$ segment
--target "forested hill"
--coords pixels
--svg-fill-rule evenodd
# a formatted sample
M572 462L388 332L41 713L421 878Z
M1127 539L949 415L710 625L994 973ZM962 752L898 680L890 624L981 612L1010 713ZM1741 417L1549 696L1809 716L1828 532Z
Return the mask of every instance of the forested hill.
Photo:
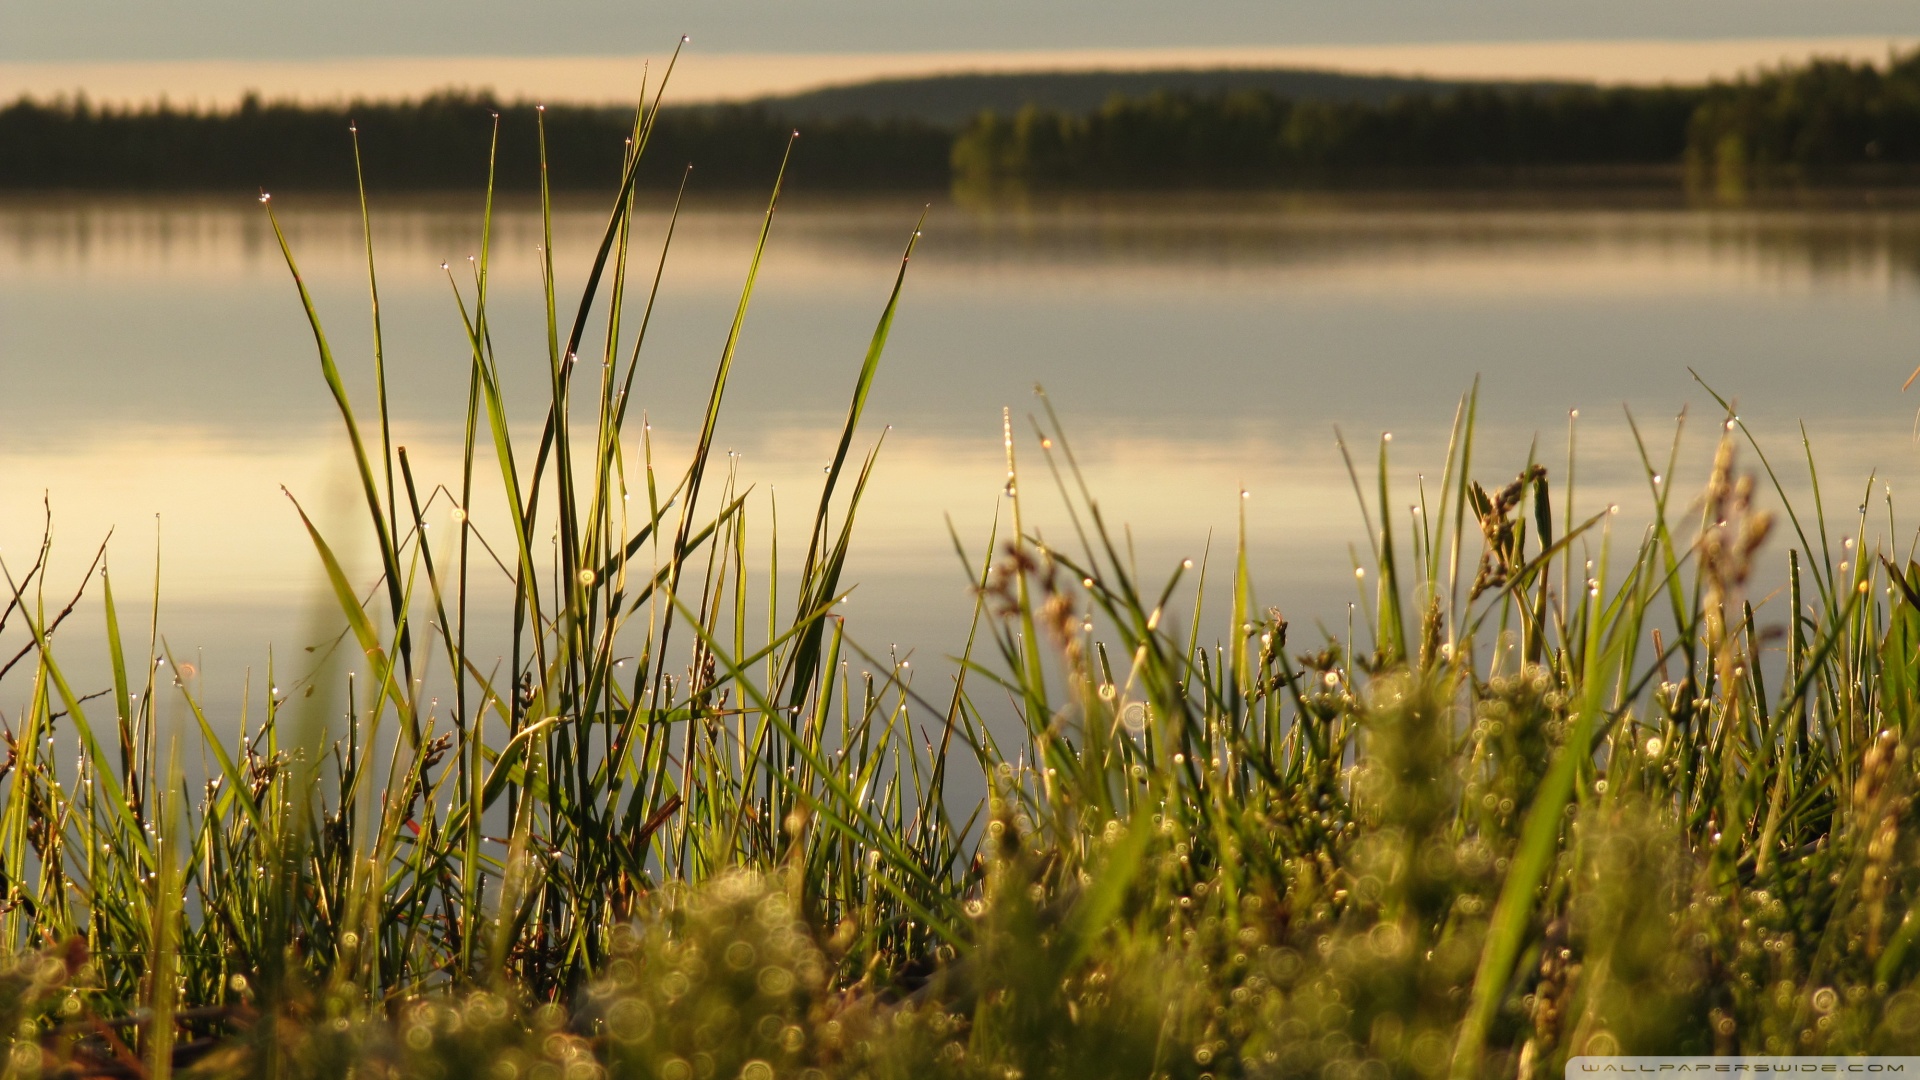
M691 162L698 188L763 187L770 182L794 126L804 130L789 179L796 187L821 189L942 188L949 184L1102 187L1268 186L1355 183L1535 182L1556 175L1708 176L1717 183L1854 181L1895 182L1920 174L1920 50L1882 65L1819 61L1721 85L1655 88L1414 84L1400 93L1385 79L1319 83L1283 94L1273 86L1163 85L1141 94L1115 93L1093 108L1075 104L1101 85L1081 76L961 76L826 90L748 105L669 109L658 123L639 178L644 187L673 186ZM474 187L486 182L488 148L499 113L499 182L512 189L537 185L539 128L531 106L502 104L483 94L448 93L413 102L304 107L247 101L232 111L112 110L71 101L0 106L0 190L350 189L354 178L346 127L358 124L370 187L380 190ZM554 186L602 188L616 181L633 116L622 109L550 106L543 112L550 177ZM966 121L940 122L961 101L981 105L986 88L1020 107L972 109Z
M1453 175L1531 177L1555 170L1589 176L1608 167L1685 166L1695 178L1720 183L1909 180L1920 163L1920 50L1879 65L1824 61L1774 70L1737 83L1661 88L1548 87L1531 90L1467 87L1446 93L1402 95L1384 103L1308 101L1247 92L1202 97L1173 94L1114 99L1090 113L1040 109L980 116L957 138L952 156L956 179L968 183L1132 187L1335 182L1357 179L1441 180Z
M852 119L914 121L958 127L989 111L1010 114L1027 107L1069 113L1089 113L1116 98L1138 98L1164 94L1205 98L1248 92L1299 102L1380 106L1399 98L1440 96L1471 88L1519 92L1540 92L1567 88L1575 84L1474 82L1280 68L1220 68L1111 71L996 73L965 73L873 80L764 99L754 104L770 112L799 121Z

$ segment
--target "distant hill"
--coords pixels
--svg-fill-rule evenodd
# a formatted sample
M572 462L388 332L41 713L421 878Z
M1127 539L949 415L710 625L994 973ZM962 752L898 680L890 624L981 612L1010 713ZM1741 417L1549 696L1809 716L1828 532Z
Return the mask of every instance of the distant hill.
M1113 96L1136 98L1163 91L1204 96L1252 89L1300 102L1381 105L1407 95L1437 95L1468 87L1498 87L1537 91L1572 87L1573 83L1502 83L1365 75L1302 69L1223 68L1204 70L1189 69L960 74L884 79L834 86L753 102L771 113L793 120L829 120L916 121L957 128L987 109L1010 114L1029 104L1057 112L1086 113L1097 109Z

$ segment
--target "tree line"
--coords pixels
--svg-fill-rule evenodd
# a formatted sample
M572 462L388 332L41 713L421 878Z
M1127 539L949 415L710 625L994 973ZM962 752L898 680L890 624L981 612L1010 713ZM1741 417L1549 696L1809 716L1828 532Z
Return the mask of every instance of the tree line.
M635 114L621 108L507 105L484 93L445 92L414 101L311 106L263 102L253 95L226 111L181 110L163 104L137 109L97 107L80 98L46 103L24 99L0 108L0 189L348 189L356 182L348 127L356 128L368 186L379 191L472 188L485 184L496 121L498 125L497 184L506 190L538 187L542 129L551 186L602 190L618 183ZM649 187L673 187L691 163L705 187L766 186L777 171L794 126L760 106L713 106L665 111L653 134L636 183ZM810 122L796 152L795 182L835 188L945 185L952 131L911 121L848 120Z
M1473 87L1398 96L1384 102L1299 101L1257 90L1215 94L1164 93L1114 98L1090 113L1028 107L1013 113L985 112L958 128L910 119L810 119L791 176L801 186L838 189L933 188L953 183L1081 187L1258 186L1375 177L1410 179L1618 167L1686 168L1692 175L1800 180L1885 177L1920 164L1920 49L1879 64L1825 60L1774 69L1735 82L1661 88ZM486 94L447 92L414 101L315 106L264 103L254 96L225 111L101 108L79 99L0 106L0 189L345 189L355 182L346 128L357 124L369 184L380 189L467 188L483 183L497 119L499 184L510 189L536 186L542 124L552 185L600 189L617 179L633 114L618 108L506 106ZM645 187L671 187L691 163L702 187L764 187L777 168L794 124L764 105L683 107L662 114L638 181Z
M955 176L963 181L1075 186L1138 186L1257 184L1352 177L1629 166L1679 167L1712 178L1815 180L1887 174L1890 167L1920 165L1920 51L1892 57L1886 65L1825 60L1771 70L1737 82L1685 87L1635 88L1564 87L1533 90L1467 88L1440 95L1407 95L1382 104L1299 102L1255 92L1200 97L1172 94L1113 100L1098 111L1078 115L1030 108L1011 115L984 114L956 138L952 158Z
M1293 179L1384 172L1665 163L1679 160L1686 147L1688 123L1704 92L1697 89L1605 90L1580 88L1538 94L1469 89L1442 96L1409 96L1381 105L1296 102L1253 91L1206 98L1167 94L1113 101L1092 114L1070 115L1029 108L1011 116L983 115L955 140L952 158L956 178L969 182L1004 181L1076 186L1151 186L1205 184L1260 184Z

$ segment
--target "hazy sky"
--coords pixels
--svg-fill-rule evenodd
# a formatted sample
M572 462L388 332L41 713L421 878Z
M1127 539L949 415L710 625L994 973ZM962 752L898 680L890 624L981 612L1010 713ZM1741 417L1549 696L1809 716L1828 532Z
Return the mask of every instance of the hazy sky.
M431 55L547 55L657 52L678 33L691 33L704 51L839 52L1593 39L1812 37L1920 34L1920 4L1913 0L457 0L0 0L0 61L87 61L296 58Z

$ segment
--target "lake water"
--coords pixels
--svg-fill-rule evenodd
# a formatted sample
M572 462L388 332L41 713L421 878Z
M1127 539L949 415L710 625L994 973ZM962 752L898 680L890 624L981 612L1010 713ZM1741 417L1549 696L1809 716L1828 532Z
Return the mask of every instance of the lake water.
M1129 523L1142 571L1155 578L1182 558L1227 552L1244 506L1260 598L1298 620L1344 627L1362 521L1333 437L1337 426L1369 462L1382 432L1392 431L1397 499L1412 503L1417 474L1438 475L1457 399L1479 376L1481 436L1475 473L1491 487L1518 472L1533 441L1563 490L1570 410L1579 409L1576 509L1646 502L1622 407L1663 448L1682 407L1692 410L1680 483L1695 484L1718 427L1717 409L1688 369L1730 397L1802 491L1799 422L1811 435L1832 510L1851 521L1872 472L1878 531L1885 485L1899 498L1920 476L1913 431L1920 392L1900 392L1920 356L1920 212L1874 208L1762 210L1194 197L931 208L868 414L867 442L891 425L859 526L849 627L874 650L895 643L929 659L955 648L972 603L947 525L980 551L1002 497L1001 413L1010 407L1026 442L1035 383L1046 386L1110 520ZM250 199L0 201L0 557L17 576L32 560L50 501L56 553L46 604L57 611L107 531L121 600L150 589L158 536L162 635L218 699L266 658L311 642L319 573L283 485L342 537L353 533L353 474L296 295L260 207ZM777 492L785 521L799 522L820 482L867 341L921 207L917 201L792 201L777 221L737 362L720 438L757 492ZM478 199L462 195L374 207L395 426L427 488L454 477L469 360L442 261L461 267L478 246ZM740 290L761 209L746 202L697 204L681 221L642 366L640 407L669 451L692 434ZM368 321L358 211L338 200L287 195L275 201L366 418L372 415ZM498 350L527 435L537 434L547 366L534 211L514 205L496 221L492 301ZM564 299L577 289L604 219L598 206L580 203L556 215L553 242ZM89 599L64 636L77 653L98 654L98 618ZM658 250L665 207L649 206L635 229L641 250ZM0 712L11 714L27 693L19 674L0 684ZM0 664L24 641L17 619L0 634ZM1041 528L1064 525L1029 482Z

